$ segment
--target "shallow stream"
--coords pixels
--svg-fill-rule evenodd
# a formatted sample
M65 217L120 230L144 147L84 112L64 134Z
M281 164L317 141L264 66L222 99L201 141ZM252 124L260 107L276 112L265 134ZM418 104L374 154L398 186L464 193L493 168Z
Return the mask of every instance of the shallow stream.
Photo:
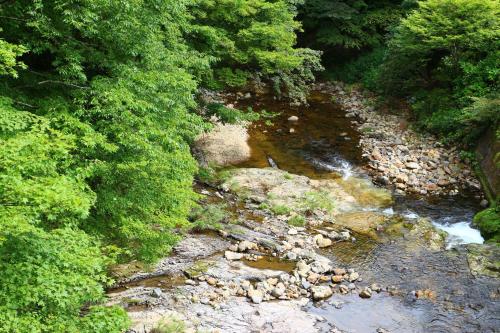
M326 318L325 329L334 325L345 332L373 332L378 328L384 328L389 332L500 332L499 280L484 278L475 278L469 271L466 250L461 244L484 242L479 232L471 226L472 217L479 209L476 198L468 192L452 197L423 198L395 195L393 205L382 210L388 217L397 217L410 222L420 217L429 218L436 227L447 232L447 250L434 251L409 244L405 237L394 238L388 241L379 242L359 234L355 243L341 242L322 252L334 262L352 267L362 275L364 280L381 283L394 288L396 296L390 296L386 293L376 294L368 301L362 300L357 296L336 296L321 304L311 304L306 310ZM252 150L252 157L238 167L269 167L270 159L279 168L295 174L305 175L313 179L349 177L368 178L358 144L360 136L345 113L328 95L318 92L312 94L309 106L293 107L267 96L245 101L237 107L251 106L256 111L280 112L271 125L262 121L251 126L249 142ZM432 290L430 299L419 299L410 292L419 290ZM291 116L299 117L297 121L288 121Z

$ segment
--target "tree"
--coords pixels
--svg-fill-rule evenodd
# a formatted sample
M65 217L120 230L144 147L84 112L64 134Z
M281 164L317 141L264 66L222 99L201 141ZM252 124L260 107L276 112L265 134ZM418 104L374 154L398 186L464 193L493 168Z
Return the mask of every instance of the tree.
M388 95L414 96L413 107L423 126L437 133L447 134L451 138L465 138L468 142L479 133L482 127L467 128L464 124L471 109L467 108L474 101L473 97L482 97L494 99L498 91L500 60L500 21L499 16L500 6L497 0L426 0L418 3L419 7L403 20L395 30L393 38L389 42L389 51L380 76L380 82Z

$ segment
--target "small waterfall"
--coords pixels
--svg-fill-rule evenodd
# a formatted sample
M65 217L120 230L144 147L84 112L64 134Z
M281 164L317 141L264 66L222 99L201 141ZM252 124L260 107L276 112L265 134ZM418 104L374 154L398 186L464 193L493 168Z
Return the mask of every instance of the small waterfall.
M346 179L350 177L354 174L353 171L353 167L351 163L339 156L334 154L330 154L323 157L324 158L319 158L312 156L307 156L305 157L308 162L312 164L315 168L319 170L323 170L331 172L336 172L342 175L343 178Z

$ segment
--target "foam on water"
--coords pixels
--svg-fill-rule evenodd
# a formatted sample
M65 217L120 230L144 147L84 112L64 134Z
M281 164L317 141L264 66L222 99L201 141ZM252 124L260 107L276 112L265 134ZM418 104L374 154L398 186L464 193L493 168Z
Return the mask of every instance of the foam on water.
M342 175L343 179L347 179L353 175L353 168L351 164L344 159L335 156L328 161L324 161L318 158L312 157L308 157L307 159L316 168L333 172L337 172Z
M448 233L447 244L447 248L451 248L455 245L462 244L467 244L472 243L483 244L484 240L479 231L479 230L472 228L468 222L460 222L449 224L441 224L434 222L433 223L437 228L445 231Z

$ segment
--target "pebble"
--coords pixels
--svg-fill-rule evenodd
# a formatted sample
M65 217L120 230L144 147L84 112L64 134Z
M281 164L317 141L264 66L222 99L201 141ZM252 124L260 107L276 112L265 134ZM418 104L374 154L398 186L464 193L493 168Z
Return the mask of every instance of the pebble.
M288 119L288 121L293 122L295 122L299 120L300 119L296 116L290 116Z
M372 295L372 290L368 287L364 287L366 288L363 288L359 294L360 297L363 298L370 298Z
M311 288L312 296L314 300L318 300L323 299L330 297L333 293L332 289L330 287L326 286L314 286L312 287Z
M160 298L161 297L163 293L161 289L159 288L154 288L152 292L152 296L158 298Z
M263 297L264 295L262 291L257 289L252 289L248 291L248 296L251 300L252 302L256 304L260 304L263 300Z

